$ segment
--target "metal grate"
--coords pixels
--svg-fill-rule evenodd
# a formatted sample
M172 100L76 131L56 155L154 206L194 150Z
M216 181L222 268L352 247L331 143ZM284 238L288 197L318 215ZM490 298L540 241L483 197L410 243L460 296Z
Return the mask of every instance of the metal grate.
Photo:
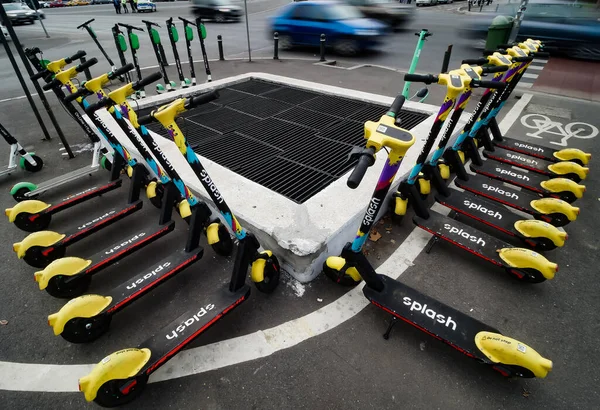
M255 80L249 80L219 90L220 98L208 104L185 113L183 118L178 119L180 127L197 153L241 175L298 203L303 203L349 171L355 164L345 162L352 146L364 144L364 122L368 120L376 121L387 112L387 107L295 88L284 85ZM426 119L429 115L402 110L399 115L403 127L409 129ZM162 135L167 135L159 124L152 124L148 127Z

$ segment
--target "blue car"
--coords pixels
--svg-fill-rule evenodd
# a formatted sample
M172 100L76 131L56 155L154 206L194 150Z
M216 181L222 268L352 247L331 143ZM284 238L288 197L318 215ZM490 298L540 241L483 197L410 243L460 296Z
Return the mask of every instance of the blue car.
M357 8L342 3L323 1L294 2L285 7L281 13L272 19L272 32L278 32L280 49L289 49L296 45L311 46L319 46L321 34L326 34L327 45L332 47L336 53L348 56L356 55L361 51L372 47L379 43L388 30L386 25L376 20L366 18Z

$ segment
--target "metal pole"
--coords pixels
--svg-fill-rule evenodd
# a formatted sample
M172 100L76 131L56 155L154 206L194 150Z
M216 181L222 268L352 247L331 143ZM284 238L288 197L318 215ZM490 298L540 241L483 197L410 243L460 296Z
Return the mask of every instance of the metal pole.
M224 53L223 51L222 36L220 35L217 36L218 48L219 56L219 60L224 61Z
M278 60L278 43L279 39L278 36L278 32L274 32L274 54L273 58L274 60Z
M44 139L51 140L51 138L32 97L21 73L21 69L18 66L7 40L4 35L1 35L1 41L4 47L10 62L15 72L28 101L39 123L44 135ZM29 72L31 69L23 55L23 51L9 19L3 7L0 7L0 20L4 21L7 29L12 39L16 49L18 50L24 64ZM36 90L41 98L43 98L43 92L38 84ZM34 75L31 71L30 76ZM37 85L36 81L33 85Z
M524 13L526 9L528 4L528 0L522 0L518 10L509 36L508 43L513 43L516 39L518 35L521 23L523 19Z
M449 64L453 46L454 45L450 44L447 49L444 55L443 63L441 73L447 73L448 71Z
M325 56L326 34L321 34L320 39L320 62L322 62L326 61Z
M35 8L35 12L42 27L45 33L46 38L50 38L50 36L46 29L42 19L41 18L39 12L37 8Z
M245 16L246 28L247 36L248 54L249 62L251 62L252 61L251 56L251 48L250 41L249 28L248 15L247 4L247 0L244 0Z

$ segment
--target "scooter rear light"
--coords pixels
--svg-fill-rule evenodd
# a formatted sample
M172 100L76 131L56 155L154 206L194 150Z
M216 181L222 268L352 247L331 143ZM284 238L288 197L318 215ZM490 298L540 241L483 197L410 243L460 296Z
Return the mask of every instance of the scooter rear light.
M558 272L559 271L559 267L557 263L555 266L555 272Z

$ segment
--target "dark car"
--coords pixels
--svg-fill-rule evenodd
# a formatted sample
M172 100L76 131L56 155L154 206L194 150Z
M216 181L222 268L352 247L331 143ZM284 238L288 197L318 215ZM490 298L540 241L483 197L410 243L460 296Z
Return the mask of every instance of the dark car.
M368 17L382 21L395 29L399 28L409 22L413 17L415 12L415 8L414 4L408 4L400 3L394 0L345 0L349 4L358 7L360 11Z
M387 26L379 21L367 18L356 8L347 4L328 1L308 1L289 4L272 21L272 32L279 32L279 48L288 49L295 45L319 46L321 34L325 34L327 45L331 46L338 54L347 55L354 55L363 50L378 44L387 30Z
M222 23L228 21L239 21L243 15L243 11L240 7L233 4L231 0L191 0L193 12L199 17L208 20L213 20L216 22Z
M553 2L546 0L539 1L533 0L527 5L517 39L522 40L529 38L542 40L555 49L555 54L562 54L572 57L600 60L600 12L591 5L579 3L569 3L562 1ZM474 45L481 45L486 37L491 21L496 15L515 16L519 4L505 4L497 6L496 13L473 17L469 25L461 29L461 35L474 39Z
M19 3L8 3L6 4L2 4L10 21L13 25L24 24L33 24L37 18L34 12L26 6L24 6Z

